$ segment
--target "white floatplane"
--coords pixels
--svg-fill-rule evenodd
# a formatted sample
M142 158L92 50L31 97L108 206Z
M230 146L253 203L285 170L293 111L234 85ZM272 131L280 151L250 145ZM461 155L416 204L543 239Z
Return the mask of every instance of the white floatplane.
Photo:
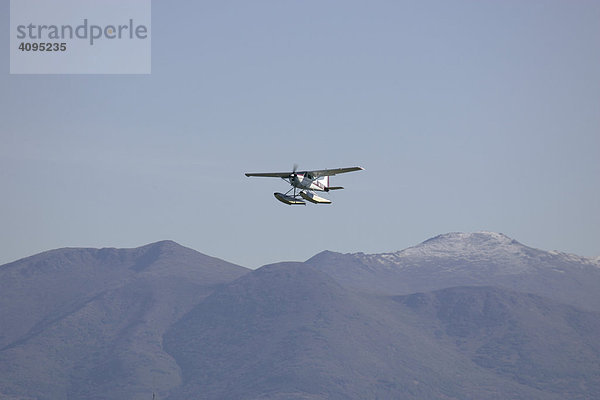
M274 195L277 200L289 205L305 205L306 203L301 199L317 204L331 204L330 200L321 197L314 193L315 191L326 192L333 190L343 189L343 187L329 185L329 177L334 175L356 171L365 169L361 167L353 167L304 171L298 172L295 165L292 172L249 173L244 173L248 177L276 177L281 178L289 183L292 187L288 192L284 193L275 192Z

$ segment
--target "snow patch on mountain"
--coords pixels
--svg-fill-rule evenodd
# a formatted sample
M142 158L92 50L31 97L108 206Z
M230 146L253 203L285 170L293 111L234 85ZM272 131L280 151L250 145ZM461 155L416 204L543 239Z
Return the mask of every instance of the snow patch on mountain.
M463 257L476 254L485 256L503 254L507 254L520 255L526 247L505 235L499 233L489 232L461 233L455 232L446 234L439 235L416 246L404 250L397 253L406 256L426 256L435 257L440 256L449 257Z
M600 268L600 258L589 258L553 251L545 251L526 246L511 238L501 233L482 231L473 233L453 232L439 235L412 247L397 252L373 254L356 253L352 255L367 265L378 265L384 268L405 268L414 267L425 262L429 263L438 260L443 260L445 270L461 269L461 265L469 264L502 265L503 273L522 273L534 270L538 268L551 266L556 272L562 272L566 267L577 266L594 266Z

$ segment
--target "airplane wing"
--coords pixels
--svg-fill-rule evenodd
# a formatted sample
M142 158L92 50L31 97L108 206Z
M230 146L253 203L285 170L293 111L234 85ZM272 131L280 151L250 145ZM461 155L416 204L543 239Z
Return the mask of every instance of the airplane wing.
M296 172L299 174L308 174L314 177L332 176L338 174L356 171L363 170L365 169L361 167L348 167L347 168L325 169L321 170L303 171ZM293 175L295 172L271 172L269 173L244 173L248 177L274 177L287 178Z
M276 177L285 178L289 177L294 173L292 172L274 172L272 173L246 173L244 174L248 177Z
M338 174L351 172L355 171L364 170L364 168L358 166L356 167L339 168L331 169L326 169L320 170L308 171L308 173L316 177L328 176L332 176Z

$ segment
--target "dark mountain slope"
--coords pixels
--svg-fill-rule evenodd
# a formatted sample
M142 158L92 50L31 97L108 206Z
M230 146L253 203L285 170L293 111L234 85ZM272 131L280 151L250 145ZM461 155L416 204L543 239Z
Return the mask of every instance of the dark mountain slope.
M217 287L246 273L247 269L195 252L168 240L134 249L59 249L0 266L0 393L35 397L40 399L61 398L148 398L156 388L168 388L180 384L179 369L169 355L162 351L162 335L167 328Z
M204 286L208 286L232 280L244 273L247 269L202 254L169 241L164 241L133 249L86 249L68 248L49 251L8 264L0 266L0 325L4 327L0 332L0 349L10 345L14 340L20 340L41 330L46 325L71 313L102 292L122 286L129 279L144 276L178 278Z
M385 294L406 294L429 291L458 286L498 286L551 298L560 302L591 310L600 311L600 264L599 260L561 253L539 250L524 245L501 234L489 232L472 233L451 233L437 236L418 245L395 253L373 254L343 254L325 251L306 261L332 276L345 287L354 288L367 292Z
M60 249L0 266L0 399L150 399L153 392L161 399L376 399L600 399L599 314L560 304L561 300L593 307L597 295L597 260L531 249L498 234L446 234L401 252L379 255L322 253L308 263L282 263L250 271L169 242L161 242L135 249ZM520 292L528 288L543 290L560 302ZM421 287L425 293L393 296L381 293L400 293ZM477 285L429 291L431 287L458 284ZM483 286L487 283L516 289Z
M535 295L530 295L489 287L463 287L446 289L426 294L421 293L395 298L400 302L410 308L413 312L426 320L434 321L437 337L453 340L460 352L466 355L478 365L499 375L545 392L560 394L563 398L576 399L595 399L600 392L600 313L582 311L570 306L563 305Z
M261 268L216 291L173 326L165 336L165 348L175 359L182 370L183 386L172 394L171 399L363 399L367 398L440 399L501 399L505 398L560 399L565 390L545 387L537 381L520 380L513 375L499 372L474 356L470 348L457 345L451 329L444 333L445 324L436 311L437 303L425 295L421 309L415 306L419 298L398 298L360 295L343 288L327 275L310 266L299 263L284 263ZM507 320L522 323L519 306L506 310ZM480 322L469 313L456 317L468 325L479 326ZM482 288L480 296L484 296L499 289ZM492 329L504 329L505 322L499 321L500 326ZM475 340L484 341L476 332Z

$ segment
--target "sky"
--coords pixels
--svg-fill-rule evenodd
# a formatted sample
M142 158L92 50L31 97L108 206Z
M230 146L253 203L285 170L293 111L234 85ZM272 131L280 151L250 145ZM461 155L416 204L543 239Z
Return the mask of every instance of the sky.
M135 247L168 238L197 251L251 268L278 261L302 261L323 250L374 253L398 251L444 232L499 231L531 247L600 257L600 2L594 1L226 1L152 1L152 62L150 75L9 75L9 0L0 0L0 27L5 36L0 51L0 264L59 247ZM296 163L301 170L361 165L366 170L332 177L331 183L346 188L326 195L334 204L293 207L277 202L272 192L287 192L286 182L276 179L244 177L244 172L287 171Z

